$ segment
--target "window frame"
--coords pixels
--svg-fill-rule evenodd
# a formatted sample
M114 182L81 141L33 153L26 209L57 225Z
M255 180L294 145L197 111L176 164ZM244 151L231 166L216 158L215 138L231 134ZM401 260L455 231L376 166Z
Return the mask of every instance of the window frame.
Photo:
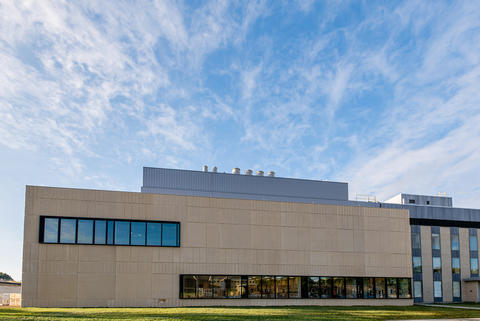
M120 219L114 218L86 217L39 215L39 243L44 244L78 245L97 246L121 246L144 247L181 247L181 222L177 221L151 220ZM129 222L131 226L131 223L136 222L146 223L146 227L148 223L161 223L162 225L161 231L163 231L163 224L176 224L177 226L177 245L147 245L145 241L145 245L135 245L131 244L131 238L129 233L129 244L115 244L115 239L116 221ZM78 220L89 220L93 221L93 243L78 243ZM62 219L71 219L75 220L75 242L71 243L62 243L60 238L61 234L61 223ZM58 230L57 228L58 235L57 242L48 242L44 241L45 237L44 228L45 230L45 219L58 219ZM106 229L105 244L95 244L95 221L102 220L106 222ZM113 240L112 244L109 244L109 222L113 222ZM145 240L147 240L147 236L145 236ZM130 228L130 234L131 232L131 227Z

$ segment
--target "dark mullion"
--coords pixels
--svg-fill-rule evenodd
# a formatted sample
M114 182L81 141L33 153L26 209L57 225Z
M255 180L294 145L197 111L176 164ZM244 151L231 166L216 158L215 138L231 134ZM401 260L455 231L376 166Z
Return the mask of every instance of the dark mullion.
M58 219L58 236L57 243L60 244L61 244L61 238L60 240L61 230L61 220L63 219L59 218Z
M148 240L147 235L147 227L148 223L146 221L145 224L145 229L144 240L144 244L145 246L149 245L147 243L147 238Z
M131 226L132 228L131 222L129 222L129 241L128 245L132 245L131 242L131 235L132 231Z
M76 219L75 220L75 243L73 244L78 244L78 221L80 220Z
M97 220L93 219L93 233L92 240L92 244L95 244L95 238L96 232L95 234L96 230L96 221Z

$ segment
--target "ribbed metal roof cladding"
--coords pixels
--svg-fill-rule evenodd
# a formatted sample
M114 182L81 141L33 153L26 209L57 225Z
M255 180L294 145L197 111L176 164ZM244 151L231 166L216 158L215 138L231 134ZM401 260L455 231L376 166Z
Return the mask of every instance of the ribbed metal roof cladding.
M348 184L346 183L287 178L275 177L218 173L186 170L143 167L143 181L142 192L155 193L202 195L206 195L213 196L218 193L225 195L242 195L247 199L250 194L253 199L266 198L261 196L268 196L279 198L319 199L348 201Z

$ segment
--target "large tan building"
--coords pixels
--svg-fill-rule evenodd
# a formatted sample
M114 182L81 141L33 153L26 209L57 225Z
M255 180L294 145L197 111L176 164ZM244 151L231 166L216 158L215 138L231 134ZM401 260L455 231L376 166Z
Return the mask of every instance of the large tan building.
M144 173L144 186L141 193L27 186L26 194L22 300L23 306L114 307L129 306L264 305L408 305L413 303L411 292L412 265L409 211L404 209L332 204L345 197L346 186L339 183L287 179L283 178L145 168ZM326 205L311 201L324 195ZM244 180L231 185L228 180ZM248 192L242 193L238 188L246 188ZM196 185L205 183L203 190ZM145 183L152 179L155 185ZM211 178L223 181L215 183ZM304 182L307 190L302 191Z

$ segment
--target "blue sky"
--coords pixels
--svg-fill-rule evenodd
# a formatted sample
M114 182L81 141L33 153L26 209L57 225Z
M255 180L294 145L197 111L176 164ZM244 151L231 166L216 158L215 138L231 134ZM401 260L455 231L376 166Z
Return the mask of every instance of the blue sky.
M277 176L347 181L352 200L356 193L373 193L380 201L399 192L430 194L444 192L453 197L455 206L480 208L480 1L192 1L176 2L164 1L135 3L131 1L7 1L0 2L0 193L0 242L3 246L0 269L20 280L25 184L136 191L140 190L142 166L170 167L199 170L204 163L228 172L235 167L277 171Z

